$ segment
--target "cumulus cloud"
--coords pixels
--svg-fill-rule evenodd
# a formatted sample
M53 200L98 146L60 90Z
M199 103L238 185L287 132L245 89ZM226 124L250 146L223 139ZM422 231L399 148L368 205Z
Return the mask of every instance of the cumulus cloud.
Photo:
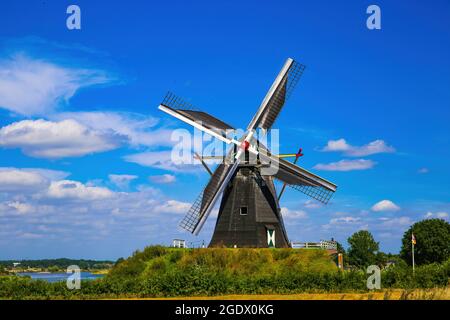
M413 222L410 217L404 216L401 217L384 219L381 226L385 228L391 229L394 228L400 228L402 229L411 225Z
M69 180L62 180L60 181L55 181L51 183L48 189L47 194L48 198L63 199L69 199L92 200L101 200L111 198L114 194L111 190L101 187L87 186L77 181Z
M110 174L108 177L110 181L118 187L122 189L127 189L129 186L130 182L138 178L139 177L135 175L121 174Z
M345 230L346 234L359 230L368 229L368 224L359 217L347 216L341 216L339 217L330 219L328 223L323 225L322 226L323 229L328 230Z
M439 211L441 212L434 212L436 213L431 212L427 212L425 215L425 218L434 218L445 219L449 216L447 212Z
M9 192L25 190L32 189L39 189L45 187L48 183L47 179L37 172L12 168L0 168L0 192Z
M0 107L22 115L41 115L49 113L53 111L60 105L65 103L81 88L110 82L115 80L105 72L100 70L78 68L73 68L62 66L43 60L30 58L23 55L16 55L0 61Z
M14 193L5 193L0 190L0 241L3 245L16 243L20 241L28 247L41 246L48 241L61 243L64 248L82 239L83 246L100 245L104 242L105 250L111 247L111 243L121 242L124 246L121 250L130 250L135 249L137 241L143 245L150 243L169 243L170 239L181 236L181 232L176 228L182 216L189 210L191 203L184 202L168 198L158 190L151 187L140 187L137 191L125 192L115 192L106 188L91 186L75 180L56 180L38 189L19 189ZM113 256L127 254L128 251L119 253L114 251ZM30 240L41 238L38 245ZM45 181L46 177L40 176Z
M382 200L372 206L371 210L375 212L395 211L401 210L400 209L400 207L396 205L396 204L389 200Z
M187 212L190 208L193 205L190 203L182 202L174 200L169 200L155 207L155 212L166 213L174 213L183 214Z
M176 181L176 177L174 175L168 174L162 174L164 175L160 175L150 176L149 178L152 182L160 184L167 184L172 183Z
M281 210L282 217L286 219L304 219L308 218L308 216L306 212L302 210L291 210L286 207L282 207Z
M194 160L191 156L192 164L188 163L182 163L176 164L172 159L172 152L167 150L162 151L151 151L128 155L124 157L124 161L135 163L143 166L177 172L195 172L200 170L200 166L194 163Z
M174 143L171 139L172 130L162 128L154 129L155 125L157 125L159 120L153 117L136 113L126 112L97 111L95 112L67 112L55 114L51 116L51 120L74 120L84 125L89 128L99 132L112 132L120 136L126 137L132 146L172 146Z
M330 220L330 224L342 224L340 223L346 224L358 222L362 219L358 217L347 216L343 216L345 217L334 218Z
M343 152L346 156L359 157L366 156L379 153L391 153L396 151L392 146L388 146L383 140L376 140L362 146L353 146L347 143L346 139L339 139L337 140L329 140L326 146L321 150L327 152Z
M18 213L19 214L26 214L34 211L34 207L29 204L18 201L9 201L11 202L0 203L0 211L2 212L10 210L12 210Z
M348 160L344 159L339 161L326 164L319 163L314 166L314 169L328 171L344 171L365 170L370 169L376 165L376 162L370 160L362 159Z
M40 119L38 120L25 120L13 123L0 129L0 146L11 148L19 148L26 154L33 157L55 159L69 157L77 157L93 153L111 150L119 147L127 138L114 133L102 132L90 129L74 120L65 120L56 122Z
M323 206L320 202L313 200L307 200L306 202L305 200L304 207L310 209L315 209L319 208Z

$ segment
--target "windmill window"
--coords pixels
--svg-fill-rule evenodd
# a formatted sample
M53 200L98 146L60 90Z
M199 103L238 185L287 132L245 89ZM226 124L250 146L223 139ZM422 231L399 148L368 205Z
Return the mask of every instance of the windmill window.
M240 215L247 215L248 213L248 207L244 206L242 207L240 207Z

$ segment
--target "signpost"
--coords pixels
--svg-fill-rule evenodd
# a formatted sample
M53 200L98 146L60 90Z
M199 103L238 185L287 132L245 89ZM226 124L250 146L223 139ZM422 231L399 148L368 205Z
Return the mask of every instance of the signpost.
M414 251L414 247L416 243L416 240L414 234L412 233L411 241L412 247L412 260L413 276L415 272L415 266Z

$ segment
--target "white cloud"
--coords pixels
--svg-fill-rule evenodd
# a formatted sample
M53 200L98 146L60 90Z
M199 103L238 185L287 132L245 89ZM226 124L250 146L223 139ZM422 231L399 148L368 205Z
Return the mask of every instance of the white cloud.
M350 160L348 160L344 159L337 162L334 162L326 164L319 163L314 166L314 169L328 171L347 171L362 170L366 170L372 168L377 163L371 160L362 159Z
M337 140L329 140L327 144L322 150L323 151L348 151L351 147L346 141L345 139L339 139Z
M417 171L419 174L425 174L429 173L429 169L425 167L421 168Z
M321 150L328 152L342 152L346 155L356 157L366 156L379 153L391 153L396 151L393 147L389 146L382 140L376 140L362 146L353 146L347 143L345 139L339 139L337 140L329 140L326 146Z
M155 207L155 212L164 213L174 213L183 214L188 212L192 205L191 203L182 202L174 200L168 200L160 205Z
M92 130L81 124L73 120L65 120L58 122L53 122L40 119L38 120L25 120L8 125L0 129L0 146L11 148L19 148L26 154L30 156L42 158L52 158L77 157L93 153L111 150L119 147L125 139L125 137L112 133L108 133Z
M106 188L99 187L87 186L77 181L67 180L61 180L52 182L48 189L47 193L47 197L51 198L60 199L70 199L93 200L100 200L110 198L115 194L112 191Z
M115 192L109 189L71 180L51 180L68 174L56 171L52 172L46 169L36 169L0 168L2 180L0 186L5 187L2 183L6 181L17 189L6 192L0 190L0 243L5 246L24 245L30 250L36 250L47 241L60 244L59 252L53 254L59 255L74 243L78 245L81 240L84 247L99 246L115 257L128 254L138 244L154 243L169 244L171 239L181 237L189 239L190 235L177 229L181 217L191 208L191 203L168 198L154 187L140 185L136 191L124 192ZM123 252L108 251L112 245L121 242ZM24 183L34 187L27 189L23 187ZM17 172L29 174L17 176ZM96 253L89 251L88 256Z
M322 226L323 229L328 230L346 230L346 234L348 234L352 231L349 230L356 230L367 229L368 225L363 221L362 221L360 217L346 216L341 216L339 217L330 219L328 223L323 225Z
M108 177L110 181L118 187L122 189L127 189L129 186L130 182L138 178L139 177L135 175L121 174L110 174Z
M31 205L17 201L12 201L4 204L6 206L20 214L25 214L29 213L33 211L33 207ZM1 209L1 205L0 207Z
M314 209L319 208L323 206L320 202L313 200L307 200L306 202L305 200L304 207L310 209Z
M330 220L330 224L350 224L358 222L361 220L359 217L346 216L344 217L334 218Z
M389 200L382 200L372 206L371 210L377 212L392 211L396 211L400 210L400 207L396 205L396 204Z
M306 212L302 210L291 210L286 207L282 207L281 210L282 217L288 219L304 219L308 218L308 216Z
M390 229L395 228L393 229L398 228L402 229L413 224L413 222L410 217L405 216L404 216L396 218L388 219L382 222L382 227L388 228Z
M152 182L160 184L167 184L172 183L176 181L176 177L174 175L168 174L162 174L164 175L160 175L150 176L149 178Z
M13 168L0 168L0 191L5 192L20 191L26 189L38 189L42 188L46 186L48 182L42 175L36 172L31 172Z
M434 212L436 213L431 212L427 212L425 216L425 218L432 218L437 217L435 218L445 219L449 216L447 212L446 212L440 211L442 212Z
M88 69L78 69L61 66L42 60L36 59L32 59L23 55L16 55L8 59L0 60L0 107L22 115L41 115L53 112L60 105L65 103L81 88L89 86L111 82L113 79L103 71Z
M54 120L65 120L69 119L74 120L94 130L101 132L112 132L118 135L127 137L129 142L133 146L172 146L174 143L171 139L172 130L162 128L156 129L154 127L158 122L157 118L136 113L124 112L117 112L105 111L103 112L68 112L55 114L50 117Z
M124 160L128 162L136 163L142 166L151 167L170 171L179 172L195 172L200 170L200 166L194 163L193 157L192 160L192 164L187 163L185 164L176 164L172 159L172 151L149 151L125 156Z

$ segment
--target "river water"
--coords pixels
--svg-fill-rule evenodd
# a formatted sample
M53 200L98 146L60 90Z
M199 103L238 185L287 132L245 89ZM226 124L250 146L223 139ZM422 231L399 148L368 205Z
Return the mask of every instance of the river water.
M50 282L66 281L67 279L71 274L63 273L49 273L27 272L22 272L24 273L19 273L16 275L23 276L29 276L33 279L40 280L44 280ZM105 275L99 274L93 274L89 272L80 272L81 280L92 280L96 279L101 278Z

